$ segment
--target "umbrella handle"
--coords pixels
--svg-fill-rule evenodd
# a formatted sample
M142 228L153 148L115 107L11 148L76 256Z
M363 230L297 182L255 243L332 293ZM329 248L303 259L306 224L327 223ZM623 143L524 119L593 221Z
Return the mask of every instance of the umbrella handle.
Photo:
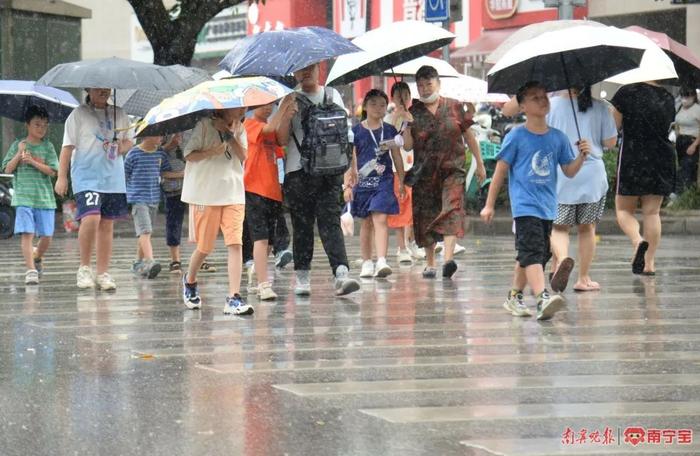
M117 110L116 101L116 89L114 89L114 105L113 109L114 111L113 118L114 116L113 131L113 142L117 142L117 125L116 108Z
M571 90L571 86L566 65L564 60L563 53L560 53L560 58L563 69L564 74L567 85L567 89L572 109L575 125L579 142L581 139L580 129L577 118L577 111L574 105Z

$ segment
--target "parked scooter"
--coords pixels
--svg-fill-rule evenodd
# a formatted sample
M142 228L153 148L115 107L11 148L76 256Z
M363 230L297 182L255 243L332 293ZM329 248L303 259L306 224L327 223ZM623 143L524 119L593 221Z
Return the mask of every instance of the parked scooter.
M0 174L0 239L5 239L11 237L14 231L15 209L11 206L12 196L14 191L11 185L12 178L15 177L11 174Z

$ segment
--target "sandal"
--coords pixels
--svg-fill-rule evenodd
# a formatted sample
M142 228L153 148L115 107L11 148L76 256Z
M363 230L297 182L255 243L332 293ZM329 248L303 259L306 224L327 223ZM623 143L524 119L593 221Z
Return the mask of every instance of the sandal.
M216 267L209 263L205 262L201 264L200 271L201 272L210 272L212 273L217 271Z
M566 288L569 278L574 266L574 259L567 257L562 260L558 267L556 271L552 276L550 282L551 287L554 292L559 293L563 292Z
M632 273L638 275L644 272L645 263L645 259L644 257L649 245L647 241L642 240L638 245L636 249L634 257L632 263Z

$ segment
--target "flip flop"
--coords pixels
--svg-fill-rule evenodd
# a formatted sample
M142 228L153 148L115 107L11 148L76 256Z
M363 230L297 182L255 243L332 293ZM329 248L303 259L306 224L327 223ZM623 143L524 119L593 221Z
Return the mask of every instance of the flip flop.
M573 288L575 292L585 292L600 291L600 287L591 286L588 286L584 287L575 287Z
M646 276L654 276L656 275L655 271L643 271L641 274L641 275Z
M574 259L567 257L561 261L556 271L553 275L550 281L551 288L554 292L559 293L563 292L566 288L569 278L574 266Z
M645 261L644 256L649 246L647 241L642 240L637 247L634 258L632 264L632 273L638 275L644 273Z

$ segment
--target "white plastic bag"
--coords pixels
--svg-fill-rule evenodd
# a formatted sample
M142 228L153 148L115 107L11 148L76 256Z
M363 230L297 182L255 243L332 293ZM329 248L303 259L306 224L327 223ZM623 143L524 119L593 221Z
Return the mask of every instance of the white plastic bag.
M345 207L345 211L340 218L341 226L344 236L354 236L354 220L351 214L351 202L348 202Z

